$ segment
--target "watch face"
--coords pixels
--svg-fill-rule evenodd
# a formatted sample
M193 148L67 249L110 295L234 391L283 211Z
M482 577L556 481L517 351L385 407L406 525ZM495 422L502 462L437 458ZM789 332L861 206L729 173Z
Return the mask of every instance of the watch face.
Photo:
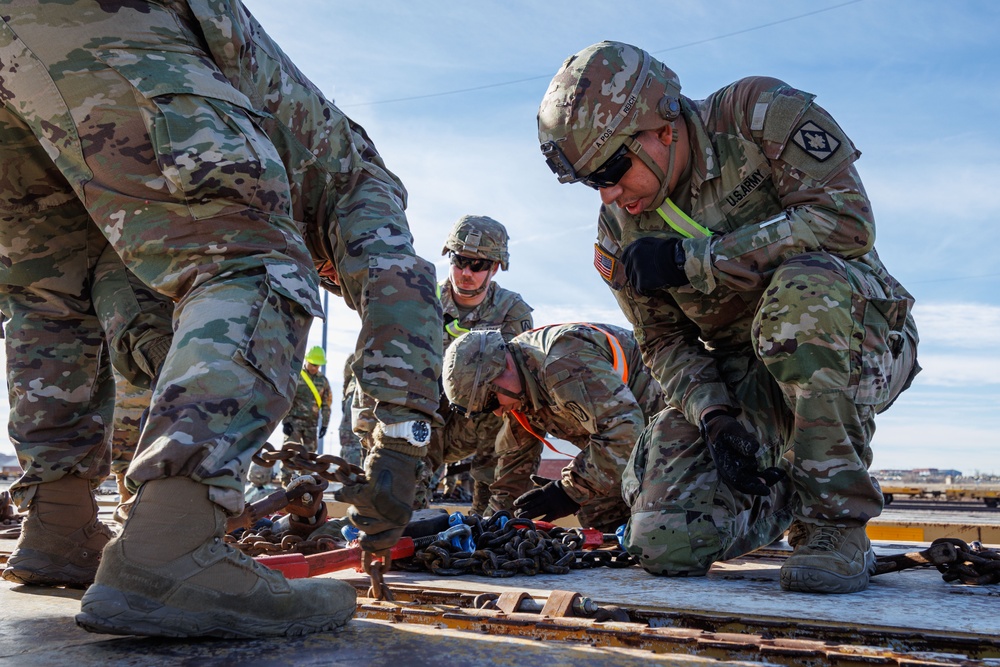
M424 443L428 442L430 435L430 427L428 422L424 421L417 421L413 423L412 432L415 442Z

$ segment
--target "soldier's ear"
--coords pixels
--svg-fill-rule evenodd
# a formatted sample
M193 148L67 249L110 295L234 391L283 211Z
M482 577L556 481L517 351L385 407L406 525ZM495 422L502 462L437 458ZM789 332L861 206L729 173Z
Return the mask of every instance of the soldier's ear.
M665 147L669 147L676 139L676 132L673 123L669 123L655 132L656 136Z

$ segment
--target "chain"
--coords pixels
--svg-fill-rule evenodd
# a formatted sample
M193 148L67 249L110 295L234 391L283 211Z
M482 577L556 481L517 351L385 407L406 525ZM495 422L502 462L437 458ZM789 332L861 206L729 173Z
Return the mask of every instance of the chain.
M346 485L363 484L367 480L363 469L339 457L331 455L321 455L308 451L301 443L291 442L285 444L280 450L276 450L267 442L251 459L259 465L269 468L280 461L284 467L317 476L330 482L336 482ZM334 466L332 471L329 466Z
M627 567L635 563L634 558L622 550L585 551L580 548L584 540L580 530L557 527L548 531L537 529L533 521L513 518L509 512L499 512L486 519L474 514L464 515L463 524L470 527L476 548L471 551L464 550L460 540L451 541L447 530L442 536L415 540L417 550L412 558L397 562L397 568L412 571L427 571L444 576L475 574L498 578L512 577L518 574L566 574L572 570L603 566L612 567Z
M391 568L392 564L391 549L383 552L375 553L367 551L362 552L362 570L370 576L370 586L366 595L376 600L395 601L395 597L388 585L384 581L382 572L388 572Z
M940 571L945 582L958 582L970 585L986 585L1000 583L1000 552L984 547L979 541L974 541L971 545L961 540L953 538L940 538L933 541L929 548L919 552L877 557L875 575L909 569L935 567Z
M344 546L344 541L331 536L323 536L313 539L307 539L289 532L274 533L271 529L266 528L254 533L245 532L238 538L228 534L223 538L226 543L251 557L263 555L275 555L291 553L299 553L307 555L338 549Z

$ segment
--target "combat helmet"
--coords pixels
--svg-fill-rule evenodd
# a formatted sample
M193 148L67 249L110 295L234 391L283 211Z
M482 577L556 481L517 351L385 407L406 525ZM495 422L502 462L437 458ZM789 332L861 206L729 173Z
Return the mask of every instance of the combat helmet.
M506 354L507 346L500 332L496 330L473 330L458 337L445 351L443 363L443 382L445 394L453 407L468 417L485 411L487 397L490 393L491 382L503 373L506 367Z
M326 357L323 348L319 346L314 346L308 350L304 360L307 363L313 364L318 366L322 366L326 364Z
M456 222L444 244L441 255L445 255L450 251L463 256L480 258L499 263L503 270L507 270L509 260L508 245L509 237L504 225L489 217L476 215L464 215Z
M664 190L671 174L675 142L671 143L670 163L665 174L633 137L640 132L660 129L680 116L680 83L677 74L643 50L625 43L605 41L588 47L567 59L552 80L540 105L537 118L540 146L548 165L562 183L584 182L593 187L608 187L604 170L612 166L616 157L630 151L639 157L658 177Z

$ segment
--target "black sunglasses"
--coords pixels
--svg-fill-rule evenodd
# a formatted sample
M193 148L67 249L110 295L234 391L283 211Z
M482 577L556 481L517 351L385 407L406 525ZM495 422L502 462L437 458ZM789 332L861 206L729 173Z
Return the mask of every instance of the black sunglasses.
M582 179L583 183L595 189L607 188L615 186L630 168L632 164L627 145L623 145L617 150L600 166L590 174Z
M471 258L452 253L450 257L451 263L459 269L469 268L473 273L491 269L494 262L490 260L479 258Z
M501 407L496 392L491 392L487 396L483 406L480 411L480 413L492 413Z

